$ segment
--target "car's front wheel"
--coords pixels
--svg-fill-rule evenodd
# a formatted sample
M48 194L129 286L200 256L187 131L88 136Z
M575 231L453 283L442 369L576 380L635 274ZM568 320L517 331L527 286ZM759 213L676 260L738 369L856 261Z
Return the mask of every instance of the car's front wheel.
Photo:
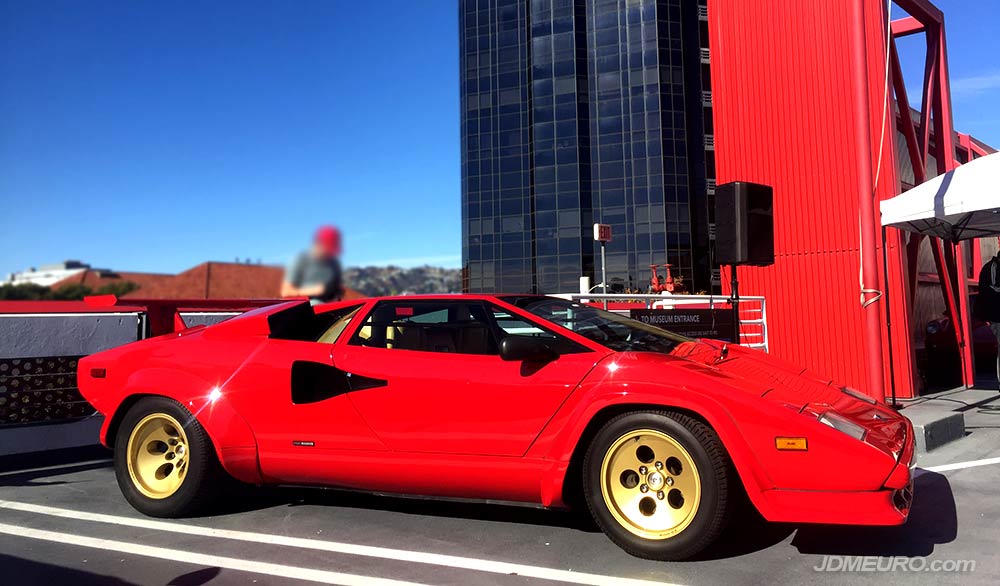
M192 514L201 510L213 500L219 490L223 474L210 439L204 429L192 415L177 402L164 397L148 397L142 399L130 408L123 418L116 437L114 461L117 480L123 494L130 504L140 512L154 517L178 517Z
M714 431L702 422L685 415L666 411L628 413L610 420L596 434L585 456L583 485L588 506L596 522L610 539L632 555L659 560L676 560L688 558L700 552L720 535L730 515L728 457Z

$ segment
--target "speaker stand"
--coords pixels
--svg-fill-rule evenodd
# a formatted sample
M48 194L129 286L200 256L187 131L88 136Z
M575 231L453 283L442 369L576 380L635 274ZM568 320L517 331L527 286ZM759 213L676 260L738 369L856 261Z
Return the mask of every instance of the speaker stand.
M739 294L738 289L737 265L735 264L730 265L731 271L731 297L730 301L732 306L734 318L734 337L733 342L738 345L741 343L740 334Z

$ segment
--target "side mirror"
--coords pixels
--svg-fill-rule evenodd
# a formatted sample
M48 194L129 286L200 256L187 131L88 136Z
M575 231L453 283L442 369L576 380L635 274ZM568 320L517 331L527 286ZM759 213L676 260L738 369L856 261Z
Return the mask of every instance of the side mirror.
M500 357L506 361L518 361L544 363L556 360L559 356L548 344L545 340L539 338L520 336L505 336L500 343Z

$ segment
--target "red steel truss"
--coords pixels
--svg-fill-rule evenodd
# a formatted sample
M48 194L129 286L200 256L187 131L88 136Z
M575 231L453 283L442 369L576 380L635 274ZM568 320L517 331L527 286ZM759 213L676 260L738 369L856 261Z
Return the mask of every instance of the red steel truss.
M944 13L927 0L893 0L910 15L891 22L891 36L889 40L892 87L901 113L897 120L906 142L908 155L913 167L915 185L925 182L933 158L936 174L942 174L955 168L959 163L956 158L944 20ZM955 327L956 340L960 353L963 384L970 387L974 382L973 354L971 344L971 318L969 310L969 278L974 267L965 266L967 243L954 244L932 237L931 247L940 280L943 295ZM897 38L920 33L925 34L926 50L919 125L912 120L905 82L902 75L896 43ZM923 236L910 233L906 248L907 264L909 271L909 293L911 298L916 288L917 256ZM959 134L958 138L969 159L987 154L967 136ZM970 246L978 253L978 241Z

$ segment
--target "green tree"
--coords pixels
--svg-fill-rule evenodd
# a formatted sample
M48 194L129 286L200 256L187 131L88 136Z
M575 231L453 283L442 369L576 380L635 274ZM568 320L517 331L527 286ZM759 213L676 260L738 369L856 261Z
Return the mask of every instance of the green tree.
M48 299L51 294L51 290L47 287L32 283L8 284L0 285L0 300L37 300Z
M96 290L94 294L99 295L105 295L112 294L119 298L140 288L139 285L130 281L115 281L101 286Z
M51 291L51 299L58 300L82 300L84 297L92 294L92 289L88 286L77 283L71 283L61 287L58 289Z

